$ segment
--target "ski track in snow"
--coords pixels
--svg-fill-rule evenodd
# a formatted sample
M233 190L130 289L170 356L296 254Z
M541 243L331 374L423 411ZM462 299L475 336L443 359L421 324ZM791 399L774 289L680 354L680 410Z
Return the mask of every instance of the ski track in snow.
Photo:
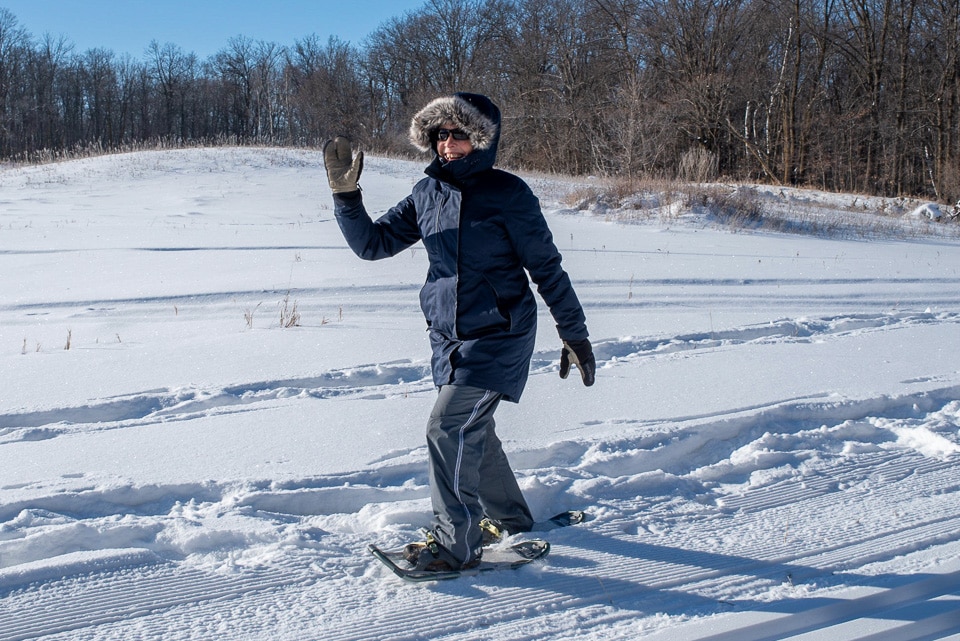
M628 638L634 633L627 627L637 614L732 611L722 597L779 587L800 597L808 587L832 585L876 587L887 598L875 597L855 606L821 597L814 612L790 615L794 631L839 624L861 615L879 616L896 607L956 593L960 572L905 581L904 577L860 576L842 573L849 568L876 563L935 544L957 542L960 514L926 520L922 514L900 514L900 524L878 529L875 522L846 527L840 535L813 545L802 530L802 515L842 513L843 502L874 499L882 506L883 493L919 493L923 497L957 483L956 461L932 461L918 456L864 456L831 472L860 477L854 468L869 466L890 477L882 485L840 493L815 487L792 495L791 506L764 505L764 491L742 495L738 512L724 511L678 540L630 531L631 512L554 536L555 550L543 567L530 570L526 577L499 575L496 580L478 580L473 587L440 585L422 590L400 585L385 599L370 598L359 577L370 577L358 544L331 547L300 545L262 566L216 571L129 553L111 559L107 550L92 573L45 582L33 590L8 579L2 594L7 616L0 625L0 639L50 638L198 638L228 632L242 638L244 626L252 637L263 627L295 633L298 619L315 631L319 620L323 639L477 639L474 627L458 627L451 610L463 614L465 621L486 621L508 638L524 638L530 629L538 638L572 638L566 612L575 607L582 618L575 622L580 631L606 625L612 633L604 638ZM781 519L784 523L784 539L746 543L736 550L703 549L727 530L745 529L750 519ZM325 580L343 583L337 603L311 602L312 586ZM784 623L750 629L728 638L749 639L783 638ZM446 614L424 615L424 599ZM955 625L948 608L937 615ZM26 581L43 578L39 571L22 577ZM277 615L275 602L290 606Z
M364 471L272 485L237 487L212 483L178 486L118 487L56 493L0 508L0 641L40 638L59 639L256 637L259 630L271 629L295 639L301 630L321 630L324 640L477 639L476 621L497 627L497 638L568 639L573 631L611 639L632 639L637 615L707 614L767 606L748 602L773 590L800 599L815 589L863 587L877 592L851 601L820 596L811 607L713 639L772 639L929 602L912 629L926 631L956 627L955 601L934 598L960 594L960 572L919 578L855 573L855 569L939 545L960 546L960 506L925 511L960 488L960 447L945 440L936 456L926 456L898 442L897 430L922 430L927 437L960 426L960 387L949 386L911 396L842 402L822 398L790 399L765 407L742 408L725 415L677 417L666 430L625 424L623 437L553 443L545 449L517 453L522 477L545 479L551 492L577 495L593 510L592 522L552 534L554 549L548 561L513 575L477 579L472 585L396 586L383 597L364 588L366 580L391 581L362 553L366 540L351 539L340 527L363 529L363 520L385 510L397 515L381 536L394 545L409 535L409 514L422 511L427 493L422 465L396 452ZM426 363L396 362L360 366L302 379L261 381L214 390L154 390L74 407L0 415L0 445L59 437L80 431L131 429L149 423L186 420L281 398L379 397L432 389ZM597 340L599 368L628 367L639 359L681 355L751 343L816 340L919 324L958 324L960 316L946 313L901 313L784 320L722 331L654 339ZM234 518L261 522L261 540L232 532L228 521L191 548L165 531ZM873 502L881 509L900 495L919 496L898 514L847 522L843 507ZM533 376L555 372L558 353L541 351L534 358ZM736 532L770 531L770 520L783 535L766 540L741 540ZM317 586L326 580L339 582L335 605ZM780 473L745 484L753 471L773 469ZM448 615L425 615L424 598ZM804 450L835 452L806 462ZM357 513L346 527L336 515ZM272 606L281 601L290 606L281 614Z
M429 386L429 365L410 363L388 363L379 365L358 366L349 370L330 372L311 378L257 382L214 390L181 389L144 391L119 398L104 399L82 406L20 413L0 414L0 444L20 440L44 440L79 429L86 430L116 429L133 425L175 420L188 420L204 414L236 410L244 405L300 395L322 398L389 393L398 386L406 386L398 394L410 393L408 385Z
M252 382L216 390L178 389L144 391L119 398L103 399L82 406L51 409L33 412L0 413L0 444L17 441L44 440L77 430L115 429L140 424L174 420L188 420L202 414L234 410L243 405L299 395L317 397L408 394L412 386L417 389L431 389L429 363L405 361L357 366L349 369L329 372L309 378ZM594 347L599 369L623 362L680 352L717 348L753 342L812 341L828 337L923 324L960 324L960 313L896 313L848 315L815 319L785 319L760 325L659 339L622 338L596 341ZM533 373L557 370L558 351L535 353L532 363Z

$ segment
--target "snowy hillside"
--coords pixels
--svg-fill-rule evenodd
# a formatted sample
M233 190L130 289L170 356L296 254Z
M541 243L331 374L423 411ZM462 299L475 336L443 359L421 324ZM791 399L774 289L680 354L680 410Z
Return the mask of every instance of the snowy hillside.
M904 203L788 190L756 190L767 212L817 231L814 236L722 227L705 211L571 207L584 184L531 176L586 313L600 368L594 388L559 379L557 334L543 306L530 383L520 405L502 404L497 427L536 517L575 507L590 510L590 522L550 533L550 557L520 570L422 586L402 583L364 551L368 542L392 547L412 538L430 519L423 430L435 393L429 378L429 351L417 295L427 263L418 247L388 261L366 264L352 256L336 227L319 153L293 150L217 149L140 153L0 170L0 587L0 640L188 639L459 640L960 639L960 239L913 217ZM369 209L382 211L404 197L421 175L422 164L369 157L362 181ZM894 214L868 234L848 233L873 206Z

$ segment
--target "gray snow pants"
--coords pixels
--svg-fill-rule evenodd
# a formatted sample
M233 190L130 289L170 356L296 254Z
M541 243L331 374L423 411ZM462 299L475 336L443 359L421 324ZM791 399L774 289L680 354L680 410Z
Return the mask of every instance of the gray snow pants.
M467 386L447 385L441 388L427 425L431 496L435 522L433 530L438 543L451 555L454 568L465 564L482 554L482 532L477 525L483 516L498 520L510 533L529 531L533 524L533 519L495 431L494 413L501 399L500 393Z

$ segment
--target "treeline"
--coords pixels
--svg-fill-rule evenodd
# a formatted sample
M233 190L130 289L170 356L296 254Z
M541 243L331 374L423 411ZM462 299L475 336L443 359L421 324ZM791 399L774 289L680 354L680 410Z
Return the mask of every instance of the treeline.
M140 59L102 49L77 52L65 38L30 36L11 12L0 8L0 158L20 159L84 148L118 149L153 140L181 144L215 142L315 145L335 134L346 134L371 150L409 154L406 132L411 114L435 95L460 90L488 93L500 104L505 114L502 164L561 173L702 180L721 177L887 195L916 195L952 202L960 198L960 0L426 0L420 9L389 19L357 46L311 35L288 45L236 37L205 61L173 44L152 42Z

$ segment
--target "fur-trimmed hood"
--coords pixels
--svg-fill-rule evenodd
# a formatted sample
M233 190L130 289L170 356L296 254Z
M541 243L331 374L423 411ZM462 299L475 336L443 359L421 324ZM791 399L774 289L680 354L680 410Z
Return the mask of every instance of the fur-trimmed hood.
M475 151L495 150L499 137L500 112L496 105L485 96L467 93L458 93L451 96L440 97L430 102L413 117L409 132L410 142L423 152L435 151L433 134L446 122L450 122L469 134L471 143Z

